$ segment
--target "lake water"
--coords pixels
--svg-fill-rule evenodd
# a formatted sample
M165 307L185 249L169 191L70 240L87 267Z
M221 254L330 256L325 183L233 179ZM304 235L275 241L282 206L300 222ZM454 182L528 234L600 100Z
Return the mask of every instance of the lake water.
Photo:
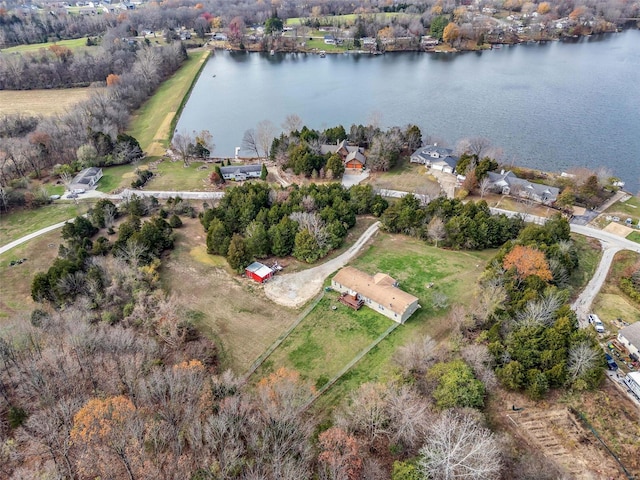
M503 161L551 171L561 171L575 166L606 167L627 182L627 189L636 194L640 185L640 30L630 30L619 34L583 38L575 42L518 45L489 51L455 54L399 53L376 56L362 55L341 55L279 54L272 56L256 53L216 52L205 66L178 123L178 131L210 130L214 138L216 156L232 156L236 146L240 146L244 132L266 118L279 127L288 114L298 114L306 125L319 129L341 124L348 130L351 124L368 123L375 118L382 127L415 123L427 135L453 146L460 138L480 136L487 138L504 152Z

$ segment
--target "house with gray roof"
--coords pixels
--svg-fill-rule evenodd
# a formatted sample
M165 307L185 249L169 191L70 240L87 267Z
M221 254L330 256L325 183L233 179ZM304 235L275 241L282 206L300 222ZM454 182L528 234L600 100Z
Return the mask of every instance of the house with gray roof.
M411 163L423 164L428 168L441 171L445 173L453 173L459 158L453 155L453 150L446 148L440 147L436 144L421 147L411 155L410 160Z
M549 205L555 202L558 196L559 192L558 188L542 184L534 183L527 180L518 178L513 172L503 170L499 173L495 172L486 172L491 183L489 188L493 191L505 195L510 195L530 199L543 204Z
M251 178L260 178L262 170L262 164L256 164L252 165L226 166L220 167L221 174L224 179L225 180L244 181Z
M76 175L69 186L69 190L84 191L93 188L103 176L103 172L101 168L97 167L91 167L83 170Z

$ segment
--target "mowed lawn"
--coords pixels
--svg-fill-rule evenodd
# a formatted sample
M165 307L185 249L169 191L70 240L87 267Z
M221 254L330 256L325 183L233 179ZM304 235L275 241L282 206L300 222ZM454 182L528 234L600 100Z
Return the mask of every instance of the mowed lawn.
M0 213L0 247L26 235L55 224L75 217L86 212L94 202L88 201L83 201L78 203L61 201L57 201L52 204L46 205L35 209L15 211L8 214L4 213Z
M161 155L168 146L173 120L195 79L197 74L209 55L209 51L189 52L189 57L175 74L163 83L149 100L133 115L128 132L138 140L143 150L152 155Z
M28 44L11 47L1 50L1 53L5 54L14 53L19 53L36 52L41 49L47 49L52 46L66 47L72 50L76 50L84 48L88 49L92 48L86 46L87 38L85 37L75 39L61 40L54 42L50 42L34 44Z
M256 373L256 378L261 378L283 366L296 370L319 388L334 376L358 354L394 324L391 320L367 308L355 311L338 302L338 292L332 292L327 294L260 368Z
M36 307L36 303L31 298L31 283L35 274L48 269L57 255L61 239L60 230L55 230L30 241L6 252L0 256L0 325L8 319L17 315L26 315ZM10 261L27 258L25 262L19 265L10 266Z
M406 323L395 330L339 380L319 401L319 405L330 408L362 383L369 381L387 381L393 377L394 371L391 359L395 350L400 346L427 334L439 341L445 340L451 327L446 318L449 308L435 309L432 302L433 292L446 295L450 304L469 305L473 297L478 277L495 251L471 252L450 251L434 248L416 239L404 236L379 233L373 242L350 264L370 274L381 272L389 274L398 280L402 289L418 297L422 307ZM258 378L265 373L283 366L294 368L312 382L320 384L337 372L392 324L391 320L364 307L359 312L354 312L339 304L329 293L271 356L257 373ZM331 304L338 307L335 311L331 309Z
M640 321L640 306L624 294L618 286L620 277L625 274L627 269L640 261L640 255L634 252L628 251L621 251L616 254L604 285L596 297L592 309L601 318L607 329L613 332L617 331L615 325L613 325L612 320L619 318L630 323L636 321Z
M53 89L16 91L8 90L0 90L0 115L7 115L20 113L30 115L39 115L48 116L61 113L80 102L89 98L92 94L101 90L100 88L86 88Z

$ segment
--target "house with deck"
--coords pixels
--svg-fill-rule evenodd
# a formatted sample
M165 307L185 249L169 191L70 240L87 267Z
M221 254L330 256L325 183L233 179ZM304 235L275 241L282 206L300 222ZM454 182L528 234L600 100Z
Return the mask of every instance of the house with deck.
M220 169L222 176L225 180L244 181L251 178L260 178L262 170L262 164L257 164L253 165L224 166L223 165Z
M331 285L334 290L349 295L362 304L384 315L392 320L402 324L420 307L418 298L399 289L397 280L386 274L380 273L371 276L353 267L348 266L343 268L333 277Z
M533 200L540 203L547 205L554 203L557 199L559 192L559 188L531 182L527 180L518 178L513 172L503 170L499 173L495 172L486 172L490 181L490 190L500 194L516 196Z

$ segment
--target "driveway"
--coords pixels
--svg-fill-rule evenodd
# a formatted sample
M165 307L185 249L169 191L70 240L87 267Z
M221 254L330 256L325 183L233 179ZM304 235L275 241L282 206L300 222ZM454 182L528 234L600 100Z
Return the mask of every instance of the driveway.
M342 184L346 189L352 186L358 184L367 178L368 178L370 173L369 170L366 170L358 173L354 172L346 171L342 178Z
M276 303L289 307L298 308L316 295L321 289L325 280L329 275L347 264L360 250L365 244L379 230L380 222L376 222L366 230L356 242L349 249L339 256L316 267L296 273L275 276L266 283L264 290L267 297Z

